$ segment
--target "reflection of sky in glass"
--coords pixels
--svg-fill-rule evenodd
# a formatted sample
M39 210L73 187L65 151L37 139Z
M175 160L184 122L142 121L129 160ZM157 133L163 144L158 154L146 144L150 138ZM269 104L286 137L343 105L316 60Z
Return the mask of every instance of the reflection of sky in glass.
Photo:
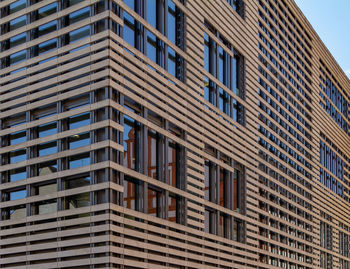
M57 8L57 4L56 2L51 4L50 4L41 8L38 10L39 16L39 18L43 18L49 15L54 13L54 11L55 13Z
M10 201L16 200L18 199L22 199L26 197L26 190L21 190L19 191L15 191L10 193Z
M43 144L39 146L39 157L40 157L52 154L57 153L57 144L55 141L54 143L50 142L49 143Z
M10 157L10 163L15 163L23 161L27 160L26 159L26 151L23 149L21 149L14 152L11 152Z
M147 0L147 21L152 27L157 28L156 21L156 4L156 0Z
M134 0L124 0L124 3L133 10L134 10L135 5Z
M24 131L20 131L22 132L17 132L12 134L10 140L10 145L14 145L25 142L26 140L26 132Z
M44 136L52 135L57 133L57 126L56 122L49 122L51 123L44 124L40 126L39 127L39 138L46 137Z
M176 66L175 61L175 52L172 48L168 47L168 71L171 75L175 76L176 75L176 71L175 66Z
M26 171L25 167L22 168L14 170L11 170L10 173L10 182L13 182L26 179Z
M90 158L88 155L87 157L83 157L79 159L75 160L75 159L70 161L69 164L69 169L79 168L80 167L85 166L90 164Z
M25 25L26 23L26 15L24 15L22 16L10 21L10 30L12 31L21 27Z
M175 4L170 0L168 3L168 39L174 44L176 44L175 31L176 26L175 25L175 15L174 17L175 9Z
M69 129L73 129L88 125L90 124L90 120L89 115L87 112L86 114L82 114L72 117L71 117L69 125Z
M124 12L124 19L125 23L123 29L123 35L124 33L123 39L132 46L135 47L135 37L134 30L131 28L130 28L132 24L132 27L134 27L135 21L127 12Z
M90 138L89 133L84 133L82 134L78 134L71 137L69 145L69 149L74 149L80 147L86 146L90 144Z
M148 58L150 58L153 62L157 62L156 55L156 36L149 31L147 33L147 54Z

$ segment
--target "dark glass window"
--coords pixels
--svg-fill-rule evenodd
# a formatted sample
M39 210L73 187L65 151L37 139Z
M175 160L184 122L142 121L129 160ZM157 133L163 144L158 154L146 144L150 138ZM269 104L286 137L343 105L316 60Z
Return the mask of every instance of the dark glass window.
M124 180L124 199L123 203L124 207L138 211L142 210L141 209L141 198L142 200L141 193L141 181L138 180L125 175Z

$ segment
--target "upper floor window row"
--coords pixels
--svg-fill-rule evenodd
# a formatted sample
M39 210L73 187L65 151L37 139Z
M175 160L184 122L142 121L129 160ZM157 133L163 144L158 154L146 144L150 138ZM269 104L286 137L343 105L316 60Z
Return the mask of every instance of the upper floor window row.
M41 19L54 13L57 12L59 5L63 9L67 8L84 1L85 0L59 0L45 6L35 10L30 14L32 19L35 20ZM3 18L18 12L26 8L41 2L41 0L29 0L31 1L23 0L18 0L0 9L0 17ZM95 5L100 5L105 1L100 1Z
M127 12L123 12L124 21L123 32L123 39L135 48L143 53L154 62L165 69L179 80L184 81L184 66L185 62L183 57L151 31L150 29L146 29L142 24ZM166 2L162 0L149 0L145 1L137 0L132 1L125 1L128 6L142 17L144 17L150 25L156 29L170 40L174 45L183 50L185 49L184 37L185 27L185 16L181 9L176 6L172 1L168 1L166 7Z
M216 41L210 34L204 33L204 68L234 93L242 98L243 98L244 94L244 61L243 57L222 35L218 33L216 29L208 23L206 23L208 30L217 37L221 44L217 43Z

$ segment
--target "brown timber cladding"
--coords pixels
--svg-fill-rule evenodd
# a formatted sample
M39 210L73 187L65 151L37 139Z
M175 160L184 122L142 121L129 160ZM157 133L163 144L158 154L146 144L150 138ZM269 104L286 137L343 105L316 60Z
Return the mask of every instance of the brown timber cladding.
M0 2L0 254L0 268L304 268L350 268L349 173L350 148L348 109L350 82L297 6L291 0L86 0L6 0Z

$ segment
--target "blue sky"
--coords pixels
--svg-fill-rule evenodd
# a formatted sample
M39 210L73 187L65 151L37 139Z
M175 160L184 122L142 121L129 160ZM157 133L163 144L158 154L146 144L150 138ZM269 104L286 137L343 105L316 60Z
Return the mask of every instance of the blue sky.
M295 0L296 4L297 4L327 47L349 78L350 78L350 0Z

